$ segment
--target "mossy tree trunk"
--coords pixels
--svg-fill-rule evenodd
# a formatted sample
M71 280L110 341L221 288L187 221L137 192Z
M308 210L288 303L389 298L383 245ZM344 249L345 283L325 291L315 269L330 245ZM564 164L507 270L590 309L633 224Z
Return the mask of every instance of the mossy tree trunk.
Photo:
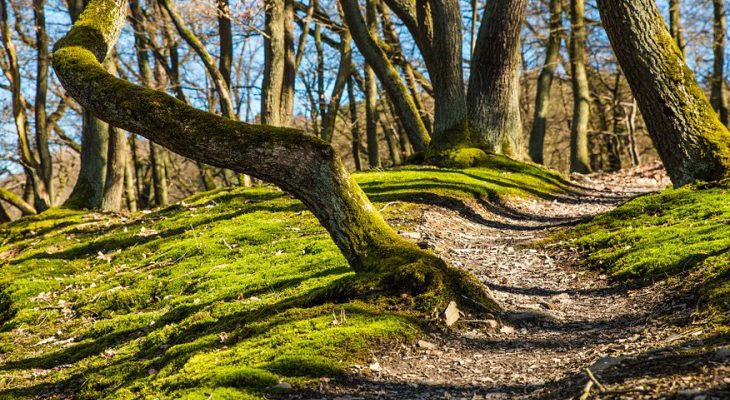
M546 52L544 65L538 79L536 95L533 126L531 131L529 145L529 154L532 161L539 164L544 164L544 144L550 107L551 90L554 77L559 61L563 32L562 17L563 19L562 0L550 0L549 4L550 12L550 30Z
M100 207L103 195L106 172L106 161L108 149L108 126L102 121L95 118L92 114L85 110L82 117L82 142L79 172L77 180L68 199L64 202L64 207L83 209L96 209ZM75 23L89 0L66 0L71 20Z
M491 152L503 154L517 158L521 158L523 152L522 123L519 106L520 82L520 34L526 11L527 0L488 0L482 19L471 65L471 71L467 96L469 111L469 126L475 142L482 149Z
M714 21L713 38L713 52L714 56L713 71L711 82L711 102L720 117L721 122L726 126L730 126L730 117L728 109L728 102L725 90L725 50L726 22L724 0L713 0Z
M392 293L428 294L429 304L433 308L433 301L460 300L466 296L488 308L501 309L488 290L464 272L450 267L439 258L397 235L387 224L354 180L349 176L332 146L313 136L306 135L300 130L248 124L224 118L194 108L161 92L126 82L111 75L100 64L116 43L126 17L126 0L92 0L81 17L64 39L57 43L53 56L53 66L63 86L75 100L108 122L128 131L138 132L149 139L191 159L254 176L273 183L297 197L309 208L327 230L360 279L361 284L369 290L386 290Z
M570 55L572 89L574 101L571 131L571 147L570 172L585 173L591 172L591 166L589 154L588 132L590 119L590 111L591 97L586 68L586 38L585 13L585 0L571 0L570 12L571 16Z
M604 26L616 55L636 98L654 144L674 184L680 186L696 180L714 181L730 176L730 132L721 122L696 81L693 73L685 62L683 56L666 27L656 4L653 0L599 0L598 4Z
M414 150L423 153L430 142L430 136L420 116L417 108L405 84L383 50L378 44L364 19L356 0L340 0L345 20L355 43L368 64L377 76L386 92L393 102L397 112L405 128Z

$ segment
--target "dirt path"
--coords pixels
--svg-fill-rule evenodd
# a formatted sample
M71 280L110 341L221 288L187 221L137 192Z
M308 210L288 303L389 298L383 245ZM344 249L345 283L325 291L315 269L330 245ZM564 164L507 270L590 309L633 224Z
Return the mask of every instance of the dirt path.
M600 394L596 384L591 390L592 398L662 398L672 394L680 398L698 399L730 398L730 365L720 359L727 353L708 346L701 321L695 321L686 300L665 283L639 288L617 286L598 273L576 267L577 252L532 248L531 243L550 234L558 227L573 224L581 218L606 211L631 197L656 188L649 185L627 188L611 187L611 177L585 184L601 189L551 202L530 201L512 205L481 204L470 210L447 210L434 206L425 209L418 232L407 234L427 242L454 265L469 270L492 288L495 294L510 311L550 316L553 320L535 319L504 321L495 327L496 321L458 322L458 332L437 331L415 345L377 351L373 355L373 365L355 368L347 378L322 383L317 390L292 395L299 398L380 399L513 399L580 398L589 379L584 369L590 367L606 390ZM697 348L692 357L677 352L682 348Z

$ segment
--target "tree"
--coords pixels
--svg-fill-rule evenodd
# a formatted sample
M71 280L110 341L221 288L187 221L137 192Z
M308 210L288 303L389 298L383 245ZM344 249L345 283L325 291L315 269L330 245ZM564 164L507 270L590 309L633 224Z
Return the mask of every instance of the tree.
M520 47L520 34L527 4L527 0L495 0L487 3L479 31L472 61L468 92L469 116L469 128L478 147L486 151L521 158L522 154L522 124L519 107Z
M114 47L126 18L126 0L91 0L86 10L68 34L57 43L53 55L53 66L63 86L75 100L113 125L140 134L153 141L191 159L254 176L272 182L301 200L313 213L327 230L356 273L356 284L350 281L326 294L340 296L384 291L428 296L427 307L465 296L486 308L501 309L490 292L467 273L449 266L441 259L399 236L386 223L356 183L347 173L332 146L318 138L295 129L249 125L196 109L166 94L121 80L108 73L100 64Z
M536 94L534 120L530 136L529 149L529 154L532 161L539 164L544 164L544 143L547 126L547 120L550 108L550 93L552 86L554 76L559 62L560 50L563 34L562 19L563 15L562 8L562 0L550 0L549 6L550 10L550 30L546 52L544 65L538 79L538 85Z
M265 28L264 51L265 68L261 99L261 121L265 124L275 126L289 126L292 113L293 105L294 78L296 74L295 67L295 59L293 47L293 7L292 0L266 0L264 3L266 8L265 15Z
M424 123L420 116L417 108L405 84L383 50L378 44L372 32L367 25L356 0L340 0L345 20L355 43L368 64L377 76L386 92L393 102L405 128L414 150L418 152L424 152L431 139Z
M714 21L713 38L713 72L711 80L711 103L718 114L722 123L727 126L730 126L730 118L728 108L728 102L725 91L725 41L726 29L724 0L713 0Z
M64 207L80 209L96 209L100 207L103 196L106 173L106 165L108 150L108 126L85 110L82 117L82 135L79 172L76 182L71 193L65 202ZM88 1L84 0L66 0L72 22L77 20Z
M730 176L730 132L721 122L696 81L682 54L663 21L654 0L599 0L598 4L604 26L615 53L636 98L654 144L675 186L681 186L696 180L715 181Z
M570 49L571 75L574 102L573 113L573 121L571 127L571 155L570 172L587 173L591 171L588 148L588 131L590 119L590 110L591 98L586 69L586 45L585 6L584 0L571 0L571 26Z

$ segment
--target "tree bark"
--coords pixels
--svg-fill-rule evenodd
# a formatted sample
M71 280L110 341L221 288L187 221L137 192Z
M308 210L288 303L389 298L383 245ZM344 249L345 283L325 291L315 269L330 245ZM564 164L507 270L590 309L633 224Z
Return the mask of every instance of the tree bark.
M467 97L469 109L469 127L472 133L474 144L485 151L507 155L520 159L523 153L522 124L519 106L520 50L520 33L525 15L527 0L495 0L488 1L482 20L472 62Z
M64 207L80 209L96 209L100 207L103 194L106 170L106 160L108 148L108 127L104 122L96 118L85 109L82 118L82 137L79 172L77 180L68 199L64 203ZM67 0L68 7L72 22L76 23L89 0Z
M122 203L125 187L125 175L128 151L126 134L121 130L109 125L109 138L106 176L103 195L100 206L101 210L106 211L119 211L122 207Z
M399 236L389 227L358 185L347 173L331 145L299 130L266 126L255 126L217 116L191 107L163 93L120 80L109 74L100 64L117 40L126 17L126 2L122 0L91 0L81 19L56 46L53 56L53 65L62 84L74 99L110 123L128 131L134 131L189 158L223 168L228 168L272 182L301 200L314 214L325 228L357 274L363 292L383 291L427 296L441 306L446 302L466 296L486 308L502 310L488 289L477 283L475 279L463 271L449 267L444 261ZM351 284L334 290L335 297L354 290Z
M679 49L669 33L653 0L599 0L598 3L604 26L622 68L636 98L654 144L675 186L681 186L696 180L714 181L727 177L730 169L730 132L721 122L696 81L693 73L687 65Z
M550 30L544 65L538 79L535 103L534 120L530 136L529 149L529 155L533 162L540 164L544 164L544 143L547 126L547 120L549 115L551 90L554 77L559 61L561 44L563 35L562 16L563 18L562 4L562 0L550 0Z
M713 0L714 19L713 40L713 51L714 55L713 70L713 74L711 80L711 103L718 114L722 123L727 126L730 126L730 118L728 110L728 102L725 90L725 47L726 21L724 4L724 0Z
M588 148L588 133L590 118L590 110L591 98L586 69L586 44L585 5L584 0L571 0L571 26L570 49L571 77L574 103L571 130L571 148L570 171L584 174L591 172L591 167Z

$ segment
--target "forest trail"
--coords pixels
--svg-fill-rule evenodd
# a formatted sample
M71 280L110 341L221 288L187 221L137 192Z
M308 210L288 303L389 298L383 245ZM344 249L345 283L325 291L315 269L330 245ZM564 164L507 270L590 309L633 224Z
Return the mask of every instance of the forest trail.
M660 184L643 178L626 186L626 179L608 175L581 183L582 193L552 201L525 201L499 205L482 202L468 210L455 210L432 206L425 208L417 232L401 232L406 236L425 242L454 265L470 271L491 287L497 297L516 316L509 320L488 320L470 321L468 316L462 317L453 331L441 330L431 332L429 337L415 344L373 351L372 365L356 366L347 377L323 381L316 390L289 394L288 398L376 399L579 399L589 379L585 369L590 367L606 390L600 394L596 384L591 389L591 398L656 398L668 393L679 393L681 398L697 399L730 398L730 392L725 391L730 381L730 367L715 360L726 355L727 349L708 349L703 339L703 320L696 320L686 297L679 296L667 282L641 287L612 283L602 273L577 266L581 256L575 251L532 245L562 227L571 225L583 218L607 211L637 195L659 189ZM679 348L698 348L693 357L678 354ZM534 317L519 320L528 314Z

